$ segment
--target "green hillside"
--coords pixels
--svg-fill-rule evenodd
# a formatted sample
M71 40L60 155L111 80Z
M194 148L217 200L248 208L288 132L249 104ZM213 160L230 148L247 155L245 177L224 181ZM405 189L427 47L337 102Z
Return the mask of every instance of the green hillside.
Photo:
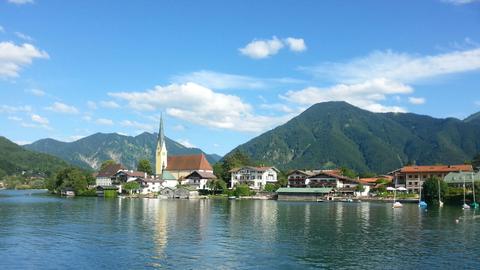
M236 148L248 154L253 159L262 163L274 165L283 169L308 169L319 168L327 165L344 166L352 168L360 172L370 172L385 173L413 161L419 164L452 163L462 163L466 160L470 160L480 149L480 126L452 118L440 119L408 113L374 113L360 109L344 102L327 102L314 105L285 124L263 134Z
M154 165L154 157L156 145L157 135L145 132L135 137L130 136L126 136L115 133L106 134L102 133L97 133L73 142L62 142L51 139L43 139L24 146L27 149L50 154L60 158L74 165L87 169L98 169L103 161L111 159L121 163L128 168L132 169L136 168L136 165L139 159L148 158ZM196 154L204 152L201 149L195 148L188 148L166 137L166 145L169 155ZM217 155L206 155L207 159L213 164L221 158Z
M27 150L5 138L0 136L0 176L11 175L20 175L23 173L31 175L49 176L60 169L67 167L67 163L56 157L45 154Z

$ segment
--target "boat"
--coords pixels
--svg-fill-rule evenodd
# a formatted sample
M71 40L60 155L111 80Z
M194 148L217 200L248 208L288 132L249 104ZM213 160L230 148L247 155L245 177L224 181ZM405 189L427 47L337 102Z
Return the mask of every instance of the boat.
M399 202L397 201L396 203L395 201L392 207L393 208L401 208L404 206Z
M462 209L470 209L471 207L467 204L466 203L466 189L465 180L465 176L463 176L463 202Z
M317 199L316 202L324 202L324 200L322 199Z
M230 200L234 200L237 198L234 196L229 196L228 199Z
M442 200L441 199L441 192L440 179L437 179L437 183L438 187L437 186L438 191L438 195L439 207L443 207L444 204Z
M396 193L397 189L396 188L393 188L394 194L394 202L392 208L400 208L404 206L400 203L401 202L396 201ZM395 177L395 187L397 186L397 180Z
M426 202L422 200L422 184L420 185L419 194L419 200L418 207L421 208L425 208L427 207L427 203Z
M472 187L473 199L473 203L471 204L471 208L476 209L480 208L479 207L479 205L476 201L475 194L475 186L473 173L471 173L472 183Z

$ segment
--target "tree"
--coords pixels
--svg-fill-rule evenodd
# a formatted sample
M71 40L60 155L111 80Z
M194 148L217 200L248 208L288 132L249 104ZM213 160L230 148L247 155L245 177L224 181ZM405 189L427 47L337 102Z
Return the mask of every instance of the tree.
M363 184L361 183L360 183L355 187L355 191L359 193L361 193L365 191L365 188Z
M438 195L438 190L440 184L440 193L442 198L444 198L448 190L448 186L446 182L435 177L431 177L424 182L422 186L422 199L430 203L434 202L439 200Z
M137 165L137 170L142 172L146 172L147 174L152 175L153 174L153 170L150 161L146 159L140 159Z
M100 170L104 170L107 167L111 165L113 165L117 163L113 160L107 160L105 161L101 164Z
M267 183L264 188L264 191L271 192L275 192L280 187L279 184L277 184Z
M253 193L250 190L249 186L245 184L240 184L235 187L234 194L236 197L245 196L249 196Z
M277 182L280 187L286 187L288 184L288 180L287 173L283 171L280 171L277 176Z
M131 195L133 190L137 190L140 189L140 184L138 182L134 181L129 181L131 182L128 182L123 185L123 189L127 190Z
M69 167L62 170L58 172L55 178L55 182L53 185L53 191L57 191L59 189L68 188L72 188L76 193L80 193L88 188L87 174L79 169L73 167ZM49 187L52 187L52 184L48 184Z
M220 179L212 179L214 180L209 180L207 183L207 187L210 189L213 194L220 192L218 191L223 191L227 189L227 185L226 182Z
M356 178L358 176L356 172L346 167L341 167L340 169L343 176L345 176L351 178Z
M244 166L252 166L256 165L250 158L250 157L243 152L239 150L237 150L232 153L224 158L220 163L221 168L217 168L217 174L215 175L219 178L227 182L231 181L230 180L230 172L232 169ZM219 175L217 175L218 173L222 173Z

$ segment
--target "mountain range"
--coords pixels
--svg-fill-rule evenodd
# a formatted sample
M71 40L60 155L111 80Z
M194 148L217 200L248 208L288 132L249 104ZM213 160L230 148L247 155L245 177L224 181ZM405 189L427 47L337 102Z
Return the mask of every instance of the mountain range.
M157 133L151 133L145 132L136 136L126 136L115 133L97 133L83 138L73 142L63 142L52 139L42 139L30 144L23 146L27 149L56 156L69 163L86 169L95 170L99 168L103 161L112 159L122 164L130 169L135 169L139 159L148 159L153 166L157 139ZM221 157L215 154L205 154L201 149L195 148L189 148L168 138L165 138L167 150L169 155L179 155L204 153L208 161L212 164L219 160Z
M408 113L375 113L358 108L345 102L326 102L316 104L288 122L253 139L239 146L227 155L239 150L245 153L258 162L276 166L281 169L312 169L317 168L343 166L351 168L359 172L368 172L385 173L400 167L408 163L425 164L444 164L463 163L471 159L476 153L480 152L480 112L462 120L454 118L438 119L433 117Z

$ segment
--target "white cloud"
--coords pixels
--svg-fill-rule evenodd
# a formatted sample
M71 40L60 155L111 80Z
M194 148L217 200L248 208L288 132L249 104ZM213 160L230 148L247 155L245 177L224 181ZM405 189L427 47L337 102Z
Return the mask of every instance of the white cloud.
M29 89L24 91L26 92L36 96L44 96L46 93L43 91L39 89Z
M9 120L16 121L19 122L17 121L22 121L23 119L19 117L14 116L11 116L7 117Z
M25 66L30 65L35 58L44 59L48 59L49 55L45 51L39 50L31 44L26 43L19 46L11 42L0 42L0 77L18 77L21 69Z
M85 121L90 122L92 119L93 118L89 115L85 115L81 118Z
M230 89L259 89L275 87L280 84L297 84L304 83L304 81L291 78L257 78L248 76L233 74L204 70L194 72L175 76L171 79L176 83L183 84L181 83L193 82L209 88L212 88L217 90Z
M26 34L19 32L14 32L15 35L19 38L26 41L31 42L35 40L30 36Z
M79 140L87 136L85 135L73 135L68 137L67 137L65 141L67 142L71 142Z
M408 99L411 104L418 105L424 104L426 102L425 98L417 97L409 97Z
M109 93L109 95L127 101L130 108L137 110L145 110L166 109L167 114L176 118L188 121L195 124L216 128L252 132L257 132L265 130L284 122L292 116L290 115L275 117L264 116L255 114L251 105L242 101L238 96L214 92L213 90L194 83L187 83L183 84L173 84L166 86L157 86L153 89L142 92L129 92Z
M47 110L59 113L72 114L76 114L79 112L77 108L73 106L69 105L59 102L55 102L50 106L45 108L47 109Z
M116 108L120 108L120 105L113 101L101 101L100 104L101 107L106 108L114 109Z
M391 51L377 51L372 53L365 57L357 58L347 62L341 63L328 63L317 66L304 69L319 77L328 78L341 83L358 83L377 78L384 78L405 83L409 83L442 75L471 71L480 69L480 48L458 51L429 56L417 56L404 53L398 53Z
M134 121L126 120L122 120L124 121L120 122L120 125L126 127L131 127L144 131L153 131L154 129L153 125L149 124L141 123Z
M25 145L33 143L30 141L16 140L12 142L16 143L18 145L22 145L20 146Z
M91 101L87 101L87 107L93 110L97 109L97 104L95 102Z
M173 129L177 131L184 131L186 128L182 125L180 124L178 124L174 126Z
M298 52L302 52L306 50L307 48L303 38L295 38L289 37L285 39L285 42L288 46L291 51Z
M39 116L41 115L36 114L32 114L31 116L31 120L36 123L43 125L47 125L49 124L49 120L46 118Z
M303 105L312 105L319 102L336 101L345 101L364 109L376 112L406 112L404 108L397 106L386 106L379 103L380 101L385 100L388 95L408 94L413 92L413 89L409 86L397 82L384 79L375 79L357 84L339 84L326 88L310 87L296 91L290 91L280 97L291 102Z
M196 148L196 146L191 143L190 143L188 139L178 139L177 142L178 142L184 146L188 148Z
M283 48L284 45L281 40L274 36L269 40L254 40L246 45L244 48L240 48L239 51L243 54L251 58L255 59L259 59L266 58L273 55L277 54L279 50Z
M10 3L16 4L18 5L29 4L33 4L34 2L34 0L6 0Z
M7 105L0 105L0 113L7 113L12 114L10 113L25 112L30 112L32 111L32 107L28 105L13 106Z
M0 33L5 33L5 31L4 27L0 25Z
M479 2L479 0L442 0L442 2L448 3L456 5L460 5L469 4L476 2Z
M276 103L272 104L266 103L260 105L260 108L266 110L273 110L287 113L291 113L294 112L294 108L293 110L291 107L284 104Z
M110 126L114 124L114 122L112 120L104 118L100 118L96 120L95 123L99 125L103 125Z

